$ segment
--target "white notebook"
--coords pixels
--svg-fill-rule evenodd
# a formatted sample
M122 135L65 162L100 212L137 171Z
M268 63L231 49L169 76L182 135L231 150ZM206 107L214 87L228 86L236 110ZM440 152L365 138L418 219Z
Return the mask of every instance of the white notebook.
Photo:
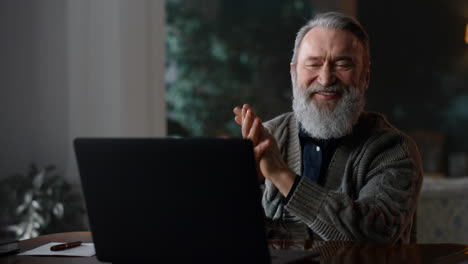
M90 257L95 255L95 249L93 243L83 243L79 246L63 250L57 251L53 251L50 249L52 246L64 243L65 242L53 242L46 244L28 251L23 252L17 255L36 256L71 256Z

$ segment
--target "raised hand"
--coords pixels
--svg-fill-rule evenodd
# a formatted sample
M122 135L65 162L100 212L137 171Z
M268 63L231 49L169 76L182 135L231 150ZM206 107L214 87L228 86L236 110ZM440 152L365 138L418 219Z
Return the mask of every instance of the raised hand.
M296 176L289 168L283 158L279 150L275 139L263 126L260 118L256 116L252 109L248 104L244 104L242 108L236 106L233 110L235 115L234 119L241 127L242 134L243 138L249 139L253 142L254 148L255 158L257 162L257 168L260 182L265 178L269 179L279 190L284 196L287 196Z
M265 151L271 143L271 141L266 133L270 134L263 127L261 119L255 115L255 114L248 104L244 104L242 108L236 106L233 111L235 115L235 122L241 126L242 135L244 139L249 139L253 142L254 148L255 157L258 162Z

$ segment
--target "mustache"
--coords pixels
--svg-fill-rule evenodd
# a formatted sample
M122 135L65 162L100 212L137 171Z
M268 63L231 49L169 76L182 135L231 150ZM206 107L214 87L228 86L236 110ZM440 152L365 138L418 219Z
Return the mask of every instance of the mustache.
M333 92L341 94L347 93L349 91L348 87L342 84L336 84L331 86L327 86L327 87L317 84L312 84L305 90L304 91L304 95L309 96L315 93L322 92Z

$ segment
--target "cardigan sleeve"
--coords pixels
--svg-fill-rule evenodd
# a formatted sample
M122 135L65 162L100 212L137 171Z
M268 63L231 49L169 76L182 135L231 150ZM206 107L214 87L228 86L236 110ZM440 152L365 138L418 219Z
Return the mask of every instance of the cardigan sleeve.
M354 193L326 189L306 179L299 181L285 208L299 218L316 233L326 240L341 240L386 242L395 243L400 241L408 244L410 231L412 225L422 181L422 173L420 157L415 144L408 138L398 133L390 133L379 136L364 146L353 162L348 162L344 173L343 178L353 179Z

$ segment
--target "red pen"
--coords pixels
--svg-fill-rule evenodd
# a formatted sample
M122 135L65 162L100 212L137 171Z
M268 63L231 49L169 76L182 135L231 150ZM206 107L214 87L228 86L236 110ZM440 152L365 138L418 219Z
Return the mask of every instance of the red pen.
M79 246L83 243L80 241L76 241L74 242L65 243L61 244L55 245L50 248L50 250L54 251L58 251L67 249Z

